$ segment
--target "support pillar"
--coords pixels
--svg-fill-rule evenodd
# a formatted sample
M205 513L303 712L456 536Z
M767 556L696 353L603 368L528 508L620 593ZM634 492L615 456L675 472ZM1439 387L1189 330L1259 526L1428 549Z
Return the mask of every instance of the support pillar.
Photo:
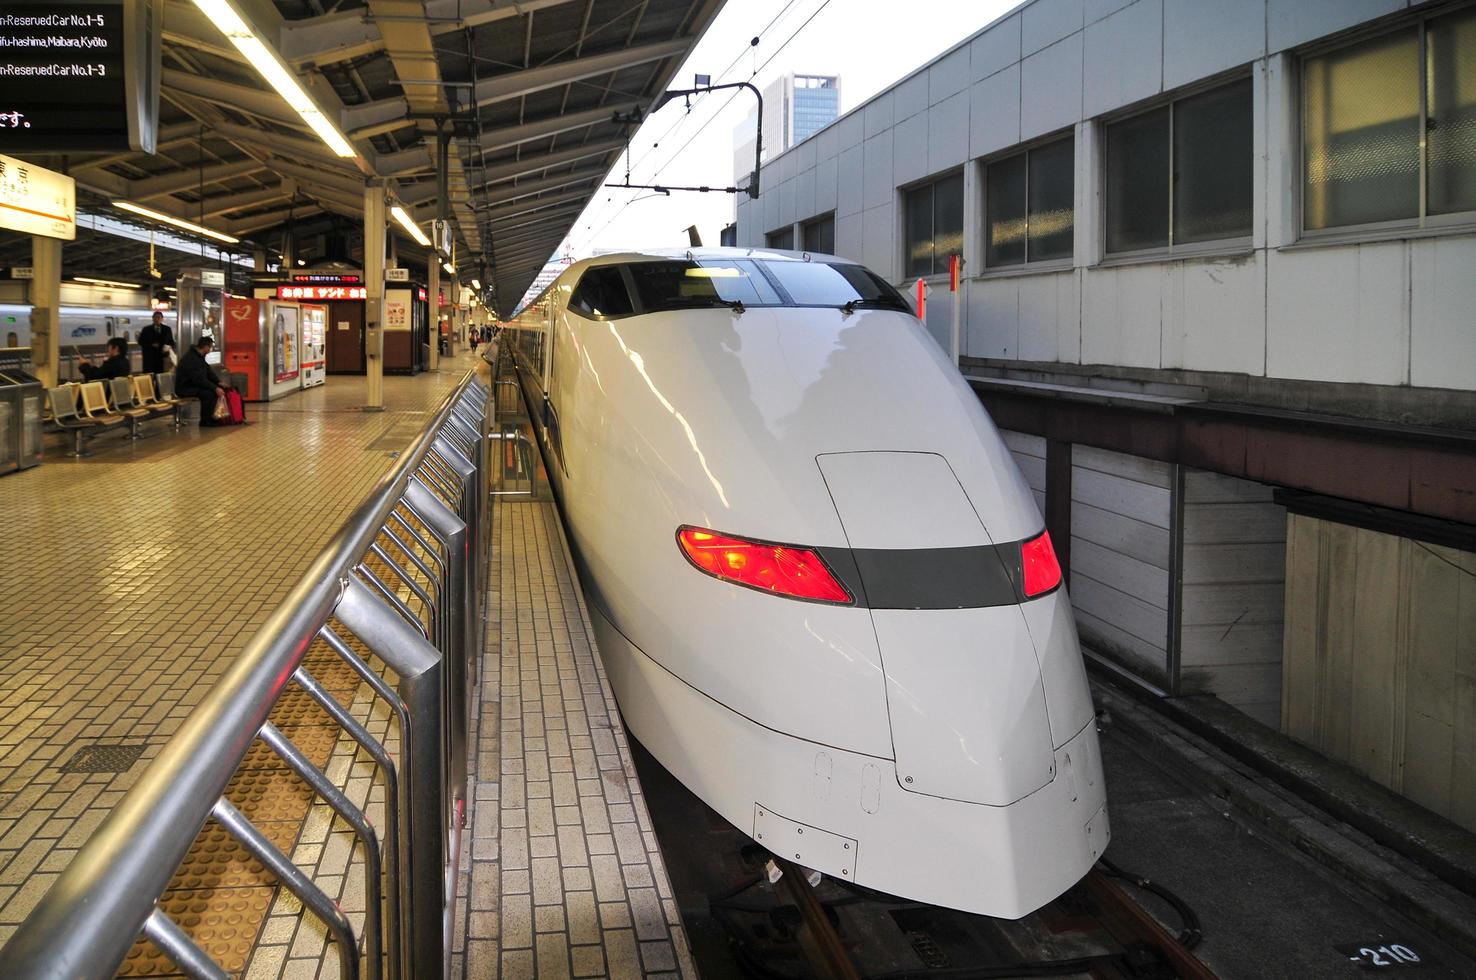
M30 284L32 361L37 375L46 387L55 387L59 380L59 315L62 249L62 240L33 235L32 244L33 279Z
M432 227L449 220L450 211L449 194L449 157L450 141L442 120L436 120L436 166L437 186L436 209L437 218ZM428 254L429 288L431 307L431 321L433 325L430 359L430 370L439 370L439 341L440 319L439 292L441 280L441 257L433 244ZM440 229L436 228L435 241L440 242ZM448 322L448 336L452 326ZM448 354L452 351L448 345Z
M429 370L436 372L439 368L439 341L440 319L439 293L441 286L441 273L440 258L433 247L427 251L429 324Z
M448 356L454 356L457 352L457 342L458 334L465 330L465 317L462 312L461 299L461 290L457 278L453 275L447 279L448 296L451 300L452 308L448 337Z
M364 201L364 266L365 289L366 411L383 411L384 344L382 312L385 278L387 225L386 189L382 179L374 178L366 182Z

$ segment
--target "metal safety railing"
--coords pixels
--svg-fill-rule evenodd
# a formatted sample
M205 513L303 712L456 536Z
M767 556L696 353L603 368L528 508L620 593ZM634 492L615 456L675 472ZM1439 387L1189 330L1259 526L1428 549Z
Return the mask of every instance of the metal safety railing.
M491 367L492 424L488 435L490 452L496 454L489 468L489 492L492 497L510 496L543 499L540 489L539 449L535 441L534 421L528 412L514 364L513 353L504 342L497 341L488 345L482 356Z
M491 389L470 371L435 411L432 421L352 515L248 646L78 853L0 952L0 976L8 978L112 978L140 935L146 936L191 978L223 978L227 975L157 904L207 821L213 818L319 919L337 945L339 975L343 980L445 977L449 968L461 836L466 817L468 703L482 638L488 488L485 450ZM327 895L227 799L228 784L258 738L352 827L362 847L366 890L362 950L351 921ZM383 840L363 812L268 717L291 684L303 691L375 761L385 791ZM349 665L388 707L400 735L395 755L322 686L303 663L309 648L319 641ZM367 650L387 668L383 675L360 650Z

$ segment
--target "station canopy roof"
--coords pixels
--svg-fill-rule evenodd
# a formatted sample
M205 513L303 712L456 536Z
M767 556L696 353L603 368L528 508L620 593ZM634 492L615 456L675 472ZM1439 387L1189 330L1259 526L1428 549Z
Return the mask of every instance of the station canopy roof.
M164 3L160 119L156 152L36 157L34 163L68 171L78 182L78 210L122 221L140 221L110 203L124 199L243 239L242 255L262 246L277 253L290 233L305 260L342 256L313 255L314 243L361 239L365 178L387 178L392 193L427 231L437 213L437 132L448 136L448 195L456 229L458 274L494 288L496 309L509 313L617 161L629 131L611 117L651 106L719 11L720 0L233 0L256 34L294 70L316 104L351 142L358 158L338 158L191 0ZM66 275L105 274L134 279L147 272L147 243L89 233L63 251ZM28 264L29 239L0 236L0 264ZM176 254L158 265L190 264Z

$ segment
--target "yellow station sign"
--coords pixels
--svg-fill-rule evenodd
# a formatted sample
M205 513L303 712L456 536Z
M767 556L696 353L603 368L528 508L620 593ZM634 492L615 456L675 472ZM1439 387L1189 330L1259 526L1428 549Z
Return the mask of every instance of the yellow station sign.
M76 195L74 179L0 153L0 229L70 241L76 238Z

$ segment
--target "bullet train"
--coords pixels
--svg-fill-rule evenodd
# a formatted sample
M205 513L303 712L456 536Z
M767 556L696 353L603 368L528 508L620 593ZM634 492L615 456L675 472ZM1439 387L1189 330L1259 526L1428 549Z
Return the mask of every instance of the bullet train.
M60 330L58 336L59 347L64 355L79 350L85 354L102 353L109 338L121 337L136 343L139 331L151 322L152 309L145 303L138 306L63 305L59 309ZM31 343L30 321L31 305L0 304L0 347L29 347Z
M608 255L573 264L516 318L507 335L579 564L602 658L628 728L664 766L718 813L770 851L829 876L906 898L998 917L1018 918L1054 899L1088 872L1110 836L1101 757L1072 611L1040 512L999 434L958 371L887 282L854 262L833 256L730 248Z

